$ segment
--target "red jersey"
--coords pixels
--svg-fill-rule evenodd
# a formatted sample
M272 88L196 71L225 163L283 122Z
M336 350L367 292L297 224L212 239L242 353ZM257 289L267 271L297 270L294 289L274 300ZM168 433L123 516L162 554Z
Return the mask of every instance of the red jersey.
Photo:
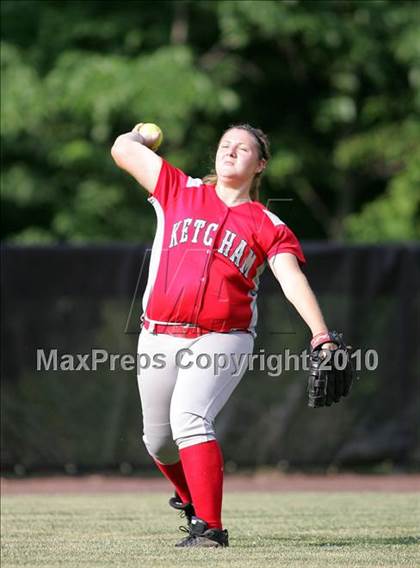
M294 254L302 263L306 261L296 236L278 217L256 200L233 206L226 205L218 196L213 185L203 184L202 180L192 178L163 160L155 191L148 199L155 209L157 217L157 227L151 255L148 280L143 299L143 315L146 327L152 330L160 324L165 326L164 333L170 333L177 323L191 329L191 334L211 332L248 331L254 335L257 321L257 296L259 279L269 259L277 254L286 252Z

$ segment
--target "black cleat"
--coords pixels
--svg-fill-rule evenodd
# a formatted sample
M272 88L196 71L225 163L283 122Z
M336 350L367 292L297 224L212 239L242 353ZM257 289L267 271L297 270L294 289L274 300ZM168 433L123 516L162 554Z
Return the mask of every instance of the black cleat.
M180 529L188 533L188 536L175 545L177 547L229 547L228 533L227 530L207 528L207 523L203 520L197 517L193 516L188 528L180 527Z
M169 505L176 510L180 511L180 516L187 519L188 526L190 526L191 520L195 513L193 505L189 503L183 503L178 494L175 492L175 496L169 499Z

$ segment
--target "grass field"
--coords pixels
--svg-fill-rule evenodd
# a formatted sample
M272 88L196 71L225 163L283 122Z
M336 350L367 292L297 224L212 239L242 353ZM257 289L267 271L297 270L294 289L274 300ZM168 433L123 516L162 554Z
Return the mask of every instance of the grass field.
M210 550L177 549L172 545L184 535L176 529L182 523L175 512L167 506L168 494L55 495L51 496L31 495L5 496L2 501L2 567L23 566L34 567L122 567L126 568L217 567L241 568L316 567L415 567L420 566L419 493L229 493L224 498L224 522L230 533L230 548Z

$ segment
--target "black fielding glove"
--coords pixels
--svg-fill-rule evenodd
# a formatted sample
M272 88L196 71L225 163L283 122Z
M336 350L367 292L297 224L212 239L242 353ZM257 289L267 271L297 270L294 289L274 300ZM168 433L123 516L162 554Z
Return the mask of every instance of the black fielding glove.
M335 331L331 331L314 337L311 342L310 367L308 382L308 406L314 408L329 406L334 402L339 402L341 398L348 395L355 375L351 354L352 348L344 343L342 334ZM322 345L326 343L333 343L337 346L337 350L322 349Z

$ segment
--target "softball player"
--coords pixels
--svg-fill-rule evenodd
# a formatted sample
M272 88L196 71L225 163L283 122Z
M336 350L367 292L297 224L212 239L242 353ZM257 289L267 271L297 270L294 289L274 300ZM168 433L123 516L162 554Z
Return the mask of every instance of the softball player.
M143 325L138 344L138 352L149 354L151 360L159 354L165 354L165 364L142 369L138 377L144 424L144 443L157 466L174 487L175 495L169 503L184 513L188 521L187 536L176 546L196 546L219 547L228 546L228 533L223 528L221 517L223 474L223 457L214 432L214 421L243 376L247 365L238 368L234 361L241 357L243 361L253 350L257 312L256 303L259 277L268 262L287 297L308 325L313 335L322 337L324 347L334 347L328 340L327 328L315 297L299 265L305 261L299 242L291 230L276 216L257 200L260 179L269 159L268 139L262 131L247 125L236 125L228 129L220 139L215 160L215 174L202 179L193 178L168 163L149 148L157 141L154 135L141 135L137 129L117 137L111 152L116 164L134 177L150 194L148 200L157 214L157 228L152 251L147 285L143 298ZM208 361L218 361L218 373Z

